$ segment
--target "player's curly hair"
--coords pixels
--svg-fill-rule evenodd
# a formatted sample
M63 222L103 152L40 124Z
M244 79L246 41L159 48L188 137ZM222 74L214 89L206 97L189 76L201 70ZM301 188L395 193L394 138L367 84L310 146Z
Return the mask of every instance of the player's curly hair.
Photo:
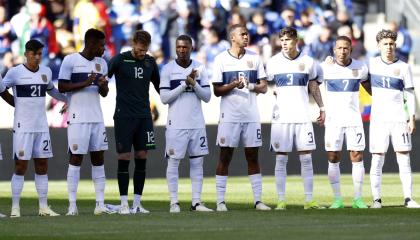
M286 36L296 39L298 37L297 34L297 30L295 28L291 27L285 27L282 29L281 30L279 34L279 38L284 37L282 36Z
M389 38L393 40L394 41L398 40L397 39L397 33L393 31L384 29L383 29L377 33L376 38L377 43L379 43L382 39Z
M147 31L141 30L136 30L138 31L134 32L132 39L133 43L138 43L142 44L147 45L147 46L151 44L151 36Z

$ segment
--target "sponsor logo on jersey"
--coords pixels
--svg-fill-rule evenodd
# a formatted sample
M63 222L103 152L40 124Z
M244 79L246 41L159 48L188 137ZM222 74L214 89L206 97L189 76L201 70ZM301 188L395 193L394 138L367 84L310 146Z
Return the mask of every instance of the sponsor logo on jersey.
M221 138L220 139L220 143L223 144L225 143L225 138L223 137Z
M98 72L101 71L101 65L97 63L95 65L96 72L97 70Z
M20 157L23 157L24 155L24 150L20 150L18 153L19 158Z
M77 151L78 149L78 145L77 144L73 144L72 147L73 151Z
M299 66L299 71L304 71L305 69L305 64L304 63L300 63Z
M174 155L175 153L174 154L174 149L169 149L169 155Z
M274 146L277 150L278 149L280 145L278 144L280 143L276 142L275 141Z
M254 66L253 62L250 60L247 61L247 65L249 68L253 68Z
M359 70L357 69L353 69L352 72L353 77L358 77L359 74Z
M43 82L47 82L47 77L44 73L43 75L42 73L41 78Z
M394 69L394 74L395 76L399 76L400 74L400 69L396 68L398 69Z

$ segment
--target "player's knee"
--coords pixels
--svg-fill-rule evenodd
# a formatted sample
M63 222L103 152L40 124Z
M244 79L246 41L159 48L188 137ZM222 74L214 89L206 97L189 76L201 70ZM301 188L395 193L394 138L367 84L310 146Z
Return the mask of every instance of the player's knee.
M83 158L83 155L79 154L72 154L70 157L69 163L74 166L81 166Z
M118 159L125 160L130 160L131 158L131 153L129 152L125 153L119 153L118 155Z
M194 158L190 158L190 168L193 169L202 168L203 164L203 157L196 157Z
M135 158L138 159L146 159L147 157L147 151L136 151L135 154Z
M337 152L329 152L327 153L329 162L334 163L336 163L340 162L340 154Z
M27 161L20 160L16 160L15 163L15 174L18 175L24 175L26 173L27 167Z
M100 151L96 152L91 152L90 154L91 158L91 162L93 166L100 166L104 165L104 153L103 151Z
M48 168L48 160L46 159L38 159L36 160L35 161L35 173L39 175L43 175L47 174Z
M358 162L362 161L362 159L363 153L360 151L350 151L350 158L352 162Z

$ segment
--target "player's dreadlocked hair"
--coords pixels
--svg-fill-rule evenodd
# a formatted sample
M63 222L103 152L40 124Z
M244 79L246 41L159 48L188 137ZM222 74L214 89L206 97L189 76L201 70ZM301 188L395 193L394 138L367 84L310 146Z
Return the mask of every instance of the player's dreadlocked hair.
M379 43L382 39L389 38L393 40L394 41L398 40L397 39L397 33L390 30L387 30L383 29L377 33L376 38L377 43Z
M279 34L279 38L284 37L282 36L287 36L292 38L295 39L297 38L297 30L295 28L291 27L286 27L282 29L281 30Z

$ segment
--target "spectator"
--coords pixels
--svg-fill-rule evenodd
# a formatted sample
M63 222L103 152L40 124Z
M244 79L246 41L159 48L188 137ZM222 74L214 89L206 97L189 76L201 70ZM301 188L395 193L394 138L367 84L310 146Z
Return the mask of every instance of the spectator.
M389 29L392 31L397 32L397 39L396 43L397 47L397 55L399 59L405 62L408 62L412 46L412 39L408 30L403 27L398 25L395 21L393 21L389 23Z
M128 45L128 41L132 35L132 34L135 29L137 23L138 13L136 12L136 8L134 4L132 4L130 0L113 0L109 13L109 16L112 27L112 33L115 50L118 53L120 53L122 47Z
M326 26L324 28L323 26L321 33L317 39L316 40L305 47L305 51L308 55L317 60L320 62L324 61L327 56L332 56L333 52L334 42L332 38L332 32L330 28Z

